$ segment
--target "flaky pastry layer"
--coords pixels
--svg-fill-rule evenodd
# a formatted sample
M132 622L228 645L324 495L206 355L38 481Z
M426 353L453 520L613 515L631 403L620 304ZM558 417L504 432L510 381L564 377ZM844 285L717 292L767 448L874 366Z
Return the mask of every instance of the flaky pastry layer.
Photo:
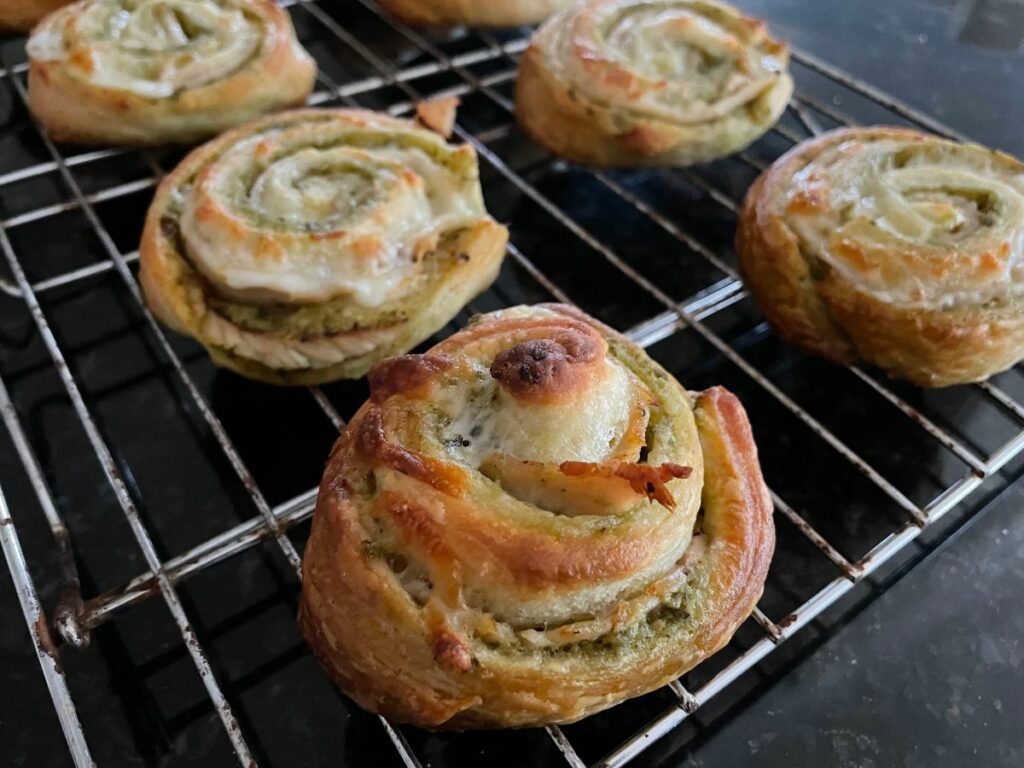
M433 133L410 122L360 110L301 110L269 116L227 133L193 151L160 185L147 217L140 248L141 280L148 304L164 323L201 341L217 363L255 379L284 384L304 384L359 377L380 357L404 352L436 331L497 277L508 233L485 213L473 148L452 146Z
M531 136L556 154L574 162L603 166L686 165L732 154L752 142L774 124L786 106L794 86L787 70L789 49L769 36L763 22L745 17L728 5L702 0L586 0L553 16L538 30L522 59L517 82L517 118Z
M148 144L193 143L266 113L304 103L313 87L317 65L297 41L289 15L272 0L80 0L50 15L35 29L28 43L30 108L54 139L82 143Z
M952 142L902 128L877 127L834 131L799 145L775 162L752 186L744 203L736 243L744 278L768 320L783 338L803 349L842 363L863 360L920 386L936 387L981 380L1016 363L1024 354L1024 164L1004 154L975 145Z
M576 310L560 305L515 308L483 316L426 353L384 360L370 372L371 399L353 418L328 460L305 558L299 623L318 658L346 693L373 712L429 728L521 727L570 722L666 684L723 646L749 614L761 593L774 543L770 498L762 480L749 424L737 399L721 388L690 395L635 344Z

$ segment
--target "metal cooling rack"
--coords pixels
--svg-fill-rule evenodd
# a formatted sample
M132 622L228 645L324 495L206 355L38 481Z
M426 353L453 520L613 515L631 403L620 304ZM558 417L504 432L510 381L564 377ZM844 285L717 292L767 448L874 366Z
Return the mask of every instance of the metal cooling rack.
M502 278L469 309L485 311L523 301L558 300L577 304L627 333L691 386L723 380L742 395L754 420L776 506L781 541L764 600L729 648L665 690L582 724L502 736L502 744L522 756L549 752L571 766L629 764L741 678L966 499L1024 448L1024 405L1001 384L987 383L926 395L858 367L842 369L805 359L775 343L738 281L729 241L741 194L752 177L792 144L831 127L864 121L909 123L958 140L959 133L807 53L793 52L798 91L784 119L761 142L732 158L701 168L612 172L570 168L531 145L514 123L511 98L517 56L525 49L529 30L498 34L478 31L429 36L392 21L370 0L288 3L301 37L318 59L322 70L312 104L369 106L402 115L421 97L455 93L465 101L456 135L478 149L489 207L511 224L512 240ZM8 100L0 141L16 135L21 148L0 175L0 247L10 272L0 276L4 312L27 314L32 330L29 340L0 339L3 354L40 343L85 439L59 462L98 463L147 570L116 587L83 596L77 568L85 559L104 556L94 537L79 541L66 503L53 490L56 462L29 406L19 407L17 393L40 367L5 371L0 383L0 411L24 475L54 537L41 555L49 564L30 573L15 521L0 490L0 540L73 763L89 767L102 733L89 731L75 706L75 674L64 670L72 654L89 654L90 634L161 597L209 700L198 711L214 711L240 764L293 764L268 757L250 717L240 719L238 684L200 638L217 632L196 626L195 612L181 594L194 577L256 548L277 547L284 559L285 604L292 607L300 573L301 535L314 506L316 487L274 504L248 462L254 437L235 420L226 425L212 366L193 343L168 337L144 306L133 268L138 255L115 230L109 204L127 203L125 216L135 216L176 156L168 152L57 147L27 118L23 40L4 44L0 86ZM134 319L119 331L143 337L154 365L143 375L162 382L175 395L164 418L189 423L206 455L232 486L239 523L182 550L173 550L128 461L101 415L106 394L82 383L96 374L73 361L81 351L61 325L58 297L112 288ZM79 216L100 245L96 259L38 278L37 240L17 243L20 229L53 220L46 247L60 251L64 215ZM377 729L404 766L457 765L463 735L429 736L379 720L360 727ZM859 493L847 513L823 475L788 476L771 458L778 436L800 433L798 445ZM362 397L347 384L308 389L322 425L291 424L296 432L341 428ZM854 402L856 411L892 426L876 435L852 432L803 380L815 376ZM972 426L979 409L998 411L1000 441L993 445ZM919 463L893 464L884 458L896 445L924 453ZM341 719L358 711L340 695L331 700ZM52 611L43 610L35 584L54 597ZM35 511L18 508L16 521L25 529ZM847 529L835 522L844 513L861 522ZM44 180L59 191L41 195L33 184ZM637 256L637 242L650 238L650 254ZM272 663L264 679L282 673Z

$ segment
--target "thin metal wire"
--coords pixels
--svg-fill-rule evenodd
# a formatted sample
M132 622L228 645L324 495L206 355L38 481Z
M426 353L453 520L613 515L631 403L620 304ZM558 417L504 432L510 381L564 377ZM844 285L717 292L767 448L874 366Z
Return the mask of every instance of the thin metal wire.
M798 513L774 495L776 508L834 564L840 575L796 611L776 622L757 609L752 618L765 631L765 637L694 694L675 682L671 687L680 704L610 755L601 765L623 765L635 756L843 596L855 584L913 541L922 531L977 489L985 472L992 473L1024 449L1024 432L1015 436L985 460L863 371L853 371L973 470L921 510L762 375L701 321L746 296L731 266L684 229L636 196L604 171L595 173L595 178L670 235L728 276L679 306L504 163L486 144L510 131L513 122L474 135L460 133L493 168L665 306L664 312L630 330L629 335L642 344L652 344L688 325L822 437L910 514L913 521L882 541L857 563L851 563ZM53 160L0 175L0 187L57 170L73 190L76 199L19 214L0 224L0 243L16 277L16 285L0 279L0 291L25 300L85 429L145 553L148 537L92 420L36 300L36 294L115 269L143 308L134 278L127 266L138 254L120 254L91 205L147 189L161 176L152 155L143 156L156 173L153 178L139 179L83 196L69 168L126 154L125 150L102 150L64 157L50 144ZM465 67L506 56L511 60L527 46L523 38L504 43L483 32L484 47L451 57L416 32L389 18L371 0L356 0L434 60L397 70L344 30L310 0L287 3L303 6L322 26L381 74L341 86L322 76L330 91L318 91L310 101L320 104L335 96L352 105L356 95L396 85L410 100L391 104L389 112L407 113L421 96L410 84L430 75L453 71L466 81L440 93L483 93L509 110L512 105L492 88L513 78L513 70L478 78ZM258 504L258 488L252 497L261 514L164 563L147 561L152 570L132 580L122 595L100 595L88 602L78 617L84 628L94 627L159 590L176 618L174 584L267 538L277 538L311 513L315 488L274 509ZM82 209L103 243L109 259L29 285L3 228L40 220L71 209ZM944 135L962 138L959 134L859 80L799 51L794 59L917 124ZM849 120L844 114L799 93L790 110L808 134L818 134L822 128L810 110L841 123ZM570 297L514 244L509 255L557 300L571 302ZM739 205L711 183L690 170L675 171L733 214ZM980 389L1024 423L1024 406L993 384L981 384ZM210 691L213 674L195 658L203 650L181 631L223 722L227 703ZM405 766L419 765L400 731L381 721ZM549 728L550 737L572 767L584 765L561 729ZM334 427L344 426L340 415L320 388L310 388L311 395ZM20 65L1 72L24 98ZM174 364L177 358L148 312L151 328ZM198 406L202 400L177 360L177 368ZM756 170L765 167L764 162L743 152L739 158ZM77 720L63 729L69 739L82 732ZM780 125L774 131L794 142L801 137ZM218 441L228 457L233 446L225 431ZM31 461L19 450L29 475Z
M50 205L17 215L0 222L0 226L4 226L7 230L51 216L78 208L81 203L77 200ZM127 196L152 187L159 183L157 178L147 178L126 183L84 196L83 199L90 204L107 201Z
M253 766L255 762L231 708L224 695L174 588L167 578L153 542L140 517L119 469L90 412L12 247L5 230L0 227L0 246L40 335L55 366L67 394L127 520L134 536L151 570L156 576L160 591L182 636L188 651L219 716L235 752L243 766Z
M796 61L841 85L864 96L900 116L938 135L961 141L969 141L966 136L936 119L907 104L865 81L846 72L805 51L793 48L791 52L792 58Z
M39 602L36 588L27 566L14 521L11 516L2 488L0 488L0 542L34 649L72 758L77 768L87 768L95 766L63 673L58 650L52 640L46 615ZM0 412L19 453L27 450L31 453L4 383L0 379ZM67 542L67 531L52 504L48 492L40 495L40 503L59 541ZM37 489L42 482L41 475L31 474L31 480ZM62 549L61 556L69 555L71 551ZM38 470L33 457L33 469Z
M983 477L987 475L989 471L985 461L978 457L960 441L950 435L939 427L930 419L918 410L906 402L867 373L860 366L850 366L850 370L861 380L895 406L970 467Z
M163 350L216 439L222 450L259 511L268 522L283 553L301 580L301 559L290 540L278 528L270 507L221 422L202 396L144 300L137 282L124 256L117 247L91 204L81 190L76 180L48 135L40 127L39 136L53 157L62 176L94 230L115 269L119 273ZM13 78L16 93L28 109L28 93L18 78Z
M730 346L691 315L681 313L681 317L732 361L740 367L782 404L849 461L921 525L925 519L919 508L868 463L737 354ZM608 247L568 216L542 193L515 172L495 153L472 135L456 124L455 133L474 146L481 156L504 177L580 239L604 257L661 303L678 312L678 308L666 294L626 263ZM306 8L340 39L359 53L387 79L391 78L388 66L343 30L320 9L307 3ZM444 54L420 35L399 22L392 21L393 26L408 39L437 57L445 58ZM461 68L451 67L455 71L468 78L496 103L510 111L515 111L509 102ZM370 0L356 0L386 20L386 15ZM401 84L402 90L415 100L423 97L406 84Z
M560 728L556 725L546 726L546 731L571 768L586 768L586 764L579 756L576 752L571 743Z
M88 646L88 635L81 632L76 619L82 607L80 580L72 549L70 533L54 503L52 496L37 458L24 431L2 378L0 378L0 414L22 463L48 524L57 547L57 557L61 581L61 594L54 620L60 634L77 647Z
M993 383L989 381L980 383L978 386L991 396L1005 409L1014 415L1020 420L1024 421L1024 406L1009 395L1003 390Z
M176 584L214 565L230 558L271 537L273 532L262 516L257 515L165 562L164 570L171 583ZM79 622L83 628L91 630L111 619L116 612L140 603L152 595L156 578L151 570L132 579L125 585L87 601L79 617ZM273 513L280 529L286 531L308 518L313 513L318 489L314 488L274 508Z
M216 439L272 533L277 544L293 568L298 579L302 579L301 559L290 540L286 536L224 427L202 396L143 299L140 289L124 258L66 165L55 145L40 126L39 135L86 216L148 323L153 333ZM220 715L240 761L246 766L255 765L236 719L218 686L193 631L189 628L185 636L186 644L195 649L193 660ZM419 763L405 741L384 718L378 717L407 768L418 768ZM161 566L148 562L167 598L167 589L174 590ZM28 110L28 96L23 84L15 77L12 81L23 103ZM181 621L187 623L187 619L175 593L174 600L181 615ZM160 172L151 155L147 153L146 158L155 171ZM148 543L149 537L136 514L136 520ZM5 231L0 227L0 233L9 247ZM28 286L20 279L22 293ZM10 249L10 256L16 263L16 258Z

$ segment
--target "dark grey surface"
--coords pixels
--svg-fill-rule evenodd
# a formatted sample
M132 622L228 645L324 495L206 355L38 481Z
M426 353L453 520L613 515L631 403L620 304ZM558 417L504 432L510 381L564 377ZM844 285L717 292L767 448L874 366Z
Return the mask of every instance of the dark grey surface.
M1023 588L1019 488L981 517L975 529L916 570L840 630L811 627L771 657L771 663L642 759L638 764L733 766L1021 765L1021 737L1013 740L1024 689L1020 674L1022 625L1012 600ZM117 458L131 473L133 489L162 554L174 555L254 513L200 421L183 402L117 279L103 277L45 296L44 306ZM782 36L919 106L981 141L1024 154L1021 49L1006 47L1022 33L1019 2L744 0L739 4L766 17ZM297 586L272 547L252 551L187 582L182 598L262 765L388 765L394 754L376 722L338 695L306 652L292 620ZM97 760L103 766L234 765L234 757L163 606L154 599L98 630L89 652L64 652L70 685ZM89 596L119 585L144 567L20 302L0 297L0 365L76 542ZM680 333L651 352L692 388L721 382L737 390L751 411L769 482L851 557L857 557L906 520L898 509L766 395L690 333ZM792 353L767 334L748 302L713 319L713 326L772 379L922 504L961 474L965 468L847 372ZM261 487L275 504L314 484L332 437L303 392L287 393L215 372L194 345L175 340L200 388L240 445ZM578 171L564 171L514 137L497 149L547 194L677 299L717 277L695 257L678 269L678 247ZM493 174L485 172L484 185L492 211L511 223L516 244L590 312L621 328L652 316L659 307ZM63 766L70 763L8 579L0 574L0 765ZM451 737L405 730L417 754L428 766L564 765L543 731ZM1000 446L1020 426L967 387L931 394L897 386L900 394L983 454ZM34 279L46 277L103 257L81 216L73 212L18 229L12 238ZM779 548L763 604L774 619L784 616L836 575L825 559L780 520ZM691 188L651 172L618 177L653 205L727 253L733 221ZM45 527L4 435L0 435L0 474L46 607L54 605L52 550ZM659 692L565 730L586 759L595 760L669 705L672 698ZM38 162L46 158L5 84L0 89L0 164ZM149 191L98 207L122 250L134 249ZM495 290L481 298L481 308L551 298L509 259ZM0 190L3 216L68 198L58 179L49 175L17 189ZM385 58L416 56L369 15L343 12L338 17ZM366 66L333 42L311 44L321 66L340 82L367 76ZM132 157L75 170L79 181L95 188L146 173ZM696 685L761 635L748 623L728 649L687 678ZM737 161L699 170L741 193L752 174ZM461 118L481 131L507 118L472 96ZM344 416L366 395L360 384L326 388ZM998 382L1018 398L1024 397L1024 377L1012 372ZM873 107L836 95L841 107L870 120ZM785 147L769 136L751 151L768 159ZM394 101L395 93L373 92L362 100L372 108ZM293 9L301 37L313 26L300 7ZM455 39L448 51L479 44ZM815 79L804 70L797 74L809 88ZM301 548L306 526L292 534ZM19 43L5 48L16 60Z
M1021 728L1021 705L1024 694L1024 612L1020 609L1024 577L1024 488L1014 485L965 531L919 565L738 715L720 725L695 748L673 754L665 763L704 768L739 766L836 766L840 768L915 768L1024 765L1024 733Z
M772 28L789 41L883 89L979 141L1018 154L1024 153L1024 135L1019 128L1024 122L1024 4L1019 0L842 0L837 2L808 0L735 0L736 5L769 20Z

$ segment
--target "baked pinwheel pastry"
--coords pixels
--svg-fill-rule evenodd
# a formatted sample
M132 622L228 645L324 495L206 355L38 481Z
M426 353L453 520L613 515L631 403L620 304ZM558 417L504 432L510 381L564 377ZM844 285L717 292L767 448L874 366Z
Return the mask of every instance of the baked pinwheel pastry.
M27 31L50 12L68 3L72 0L1 0L0 5L0 31Z
M737 152L771 128L784 110L794 87L787 70L789 49L769 36L763 23L743 16L728 5L700 0L587 0L551 17L537 32L521 61L517 85L517 117L528 134L555 154L574 162L603 166L683 165L706 161Z
M760 597L774 545L772 508L745 413L735 397L722 388L689 394L640 348L576 310L558 304L510 309L479 317L427 353L384 360L370 371L371 399L353 418L328 460L305 558L299 622L315 654L340 686L362 706L396 720L439 729L518 727L573 721L666 684L726 644Z
M746 196L736 241L744 279L770 323L783 338L803 349L843 364L863 360L918 385L935 387L982 380L1024 358L1024 164L1012 157L975 145L957 143L901 128L876 127L837 130L796 146L759 177Z
M308 384L362 376L374 360L408 350L440 328L497 277L508 232L487 215L482 199L475 152L468 146L451 146L436 134L405 121L366 111L308 109L268 116L227 133L193 151L160 185L146 219L140 251L142 284L148 304L164 323L201 341L217 363L252 378L279 384Z
M47 17L34 31L28 43L30 108L54 139L84 143L115 143L138 144L192 143L268 112L304 103L312 89L316 72L315 62L298 43L288 14L270 0L81 0Z
M379 0L381 6L407 23L417 25L438 25L445 26L458 25L499 27L539 23L559 9L570 5L577 0Z

